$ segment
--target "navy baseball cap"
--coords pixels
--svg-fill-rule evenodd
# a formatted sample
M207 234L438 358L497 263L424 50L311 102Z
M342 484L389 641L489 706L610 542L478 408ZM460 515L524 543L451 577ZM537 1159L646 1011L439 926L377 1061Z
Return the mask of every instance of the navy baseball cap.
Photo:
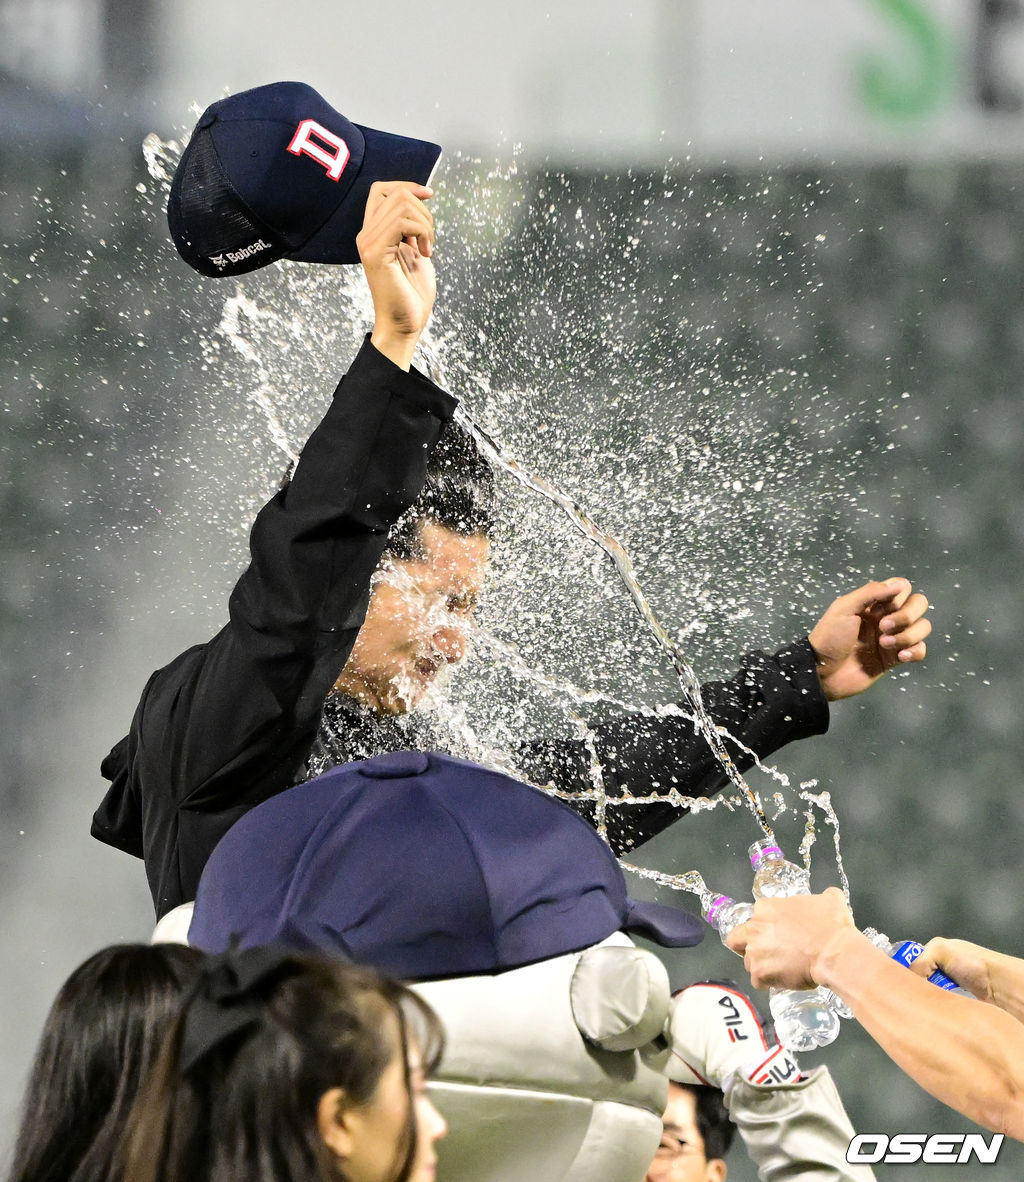
M568 806L533 787L501 773L442 754L401 751L342 766L276 796L250 810L224 836L207 862L198 889L188 942L209 952L271 943L338 954L406 979L423 980L502 971L588 947L619 930L638 933L669 947L693 946L703 938L704 923L680 909L628 899L623 873L606 842Z
M317 91L303 83L279 81L216 101L203 112L175 170L168 203L168 221L174 244L185 261L203 275L217 277L243 274L283 258L314 263L358 263L355 238L361 228L369 187L378 180L404 180L427 184L442 151L438 145L357 125L331 107Z

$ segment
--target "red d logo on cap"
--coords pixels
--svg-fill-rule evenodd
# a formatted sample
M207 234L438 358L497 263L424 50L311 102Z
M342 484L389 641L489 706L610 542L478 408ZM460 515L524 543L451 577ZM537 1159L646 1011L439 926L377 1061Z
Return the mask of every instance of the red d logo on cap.
M349 148L343 139L313 119L305 119L299 124L293 137L287 148L290 153L297 155L307 155L325 167L328 177L335 182L339 181L350 157ZM324 143L319 143L312 139L312 135Z

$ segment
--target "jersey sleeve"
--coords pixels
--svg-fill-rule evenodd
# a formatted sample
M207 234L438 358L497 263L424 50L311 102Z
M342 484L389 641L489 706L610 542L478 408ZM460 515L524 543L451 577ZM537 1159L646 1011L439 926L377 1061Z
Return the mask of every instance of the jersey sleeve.
M104 774L114 782L94 818L93 836L144 857L159 911L184 900L216 840L245 809L289 786L316 733L323 701L346 661L366 611L371 577L382 556L390 527L414 501L425 483L427 458L457 403L415 370L406 373L378 352L367 340L302 451L292 479L258 514L250 536L250 562L230 594L228 622L213 639L184 653L149 678L129 734L104 762Z
M577 794L568 802L593 824L597 819L593 800L585 797L594 787L590 764L596 759L607 798L604 820L609 844L620 855L647 841L683 815L685 810L667 799L643 804L616 803L623 795L644 796L674 792L691 797L709 796L727 783L726 772L683 705L670 712L630 713L593 726L593 752L588 751L582 741L568 740L531 745L524 760L524 772L536 783L550 783L560 791ZM701 688L704 705L716 725L726 730L726 748L741 772L752 767L753 754L762 759L792 741L825 732L828 726L828 705L820 685L809 641L803 638L771 654L759 651L747 653L738 672L730 680L706 682Z

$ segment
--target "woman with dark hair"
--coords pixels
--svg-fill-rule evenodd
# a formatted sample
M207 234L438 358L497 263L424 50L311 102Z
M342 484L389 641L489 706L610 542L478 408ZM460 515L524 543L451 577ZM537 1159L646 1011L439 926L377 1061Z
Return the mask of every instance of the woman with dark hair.
M172 945L118 945L98 951L70 975L57 996L47 1017L27 1088L9 1182L93 1182L107 1176L110 1162L121 1140L125 1120L179 1008L184 993L196 978L203 956L194 949Z
M198 984L171 1031L125 1131L123 1154L111 1174L119 1182L429 1182L435 1175L434 1144L448 1129L425 1093L425 1079L440 1058L444 1037L434 1012L413 992L369 969L272 948L254 948L210 958Z

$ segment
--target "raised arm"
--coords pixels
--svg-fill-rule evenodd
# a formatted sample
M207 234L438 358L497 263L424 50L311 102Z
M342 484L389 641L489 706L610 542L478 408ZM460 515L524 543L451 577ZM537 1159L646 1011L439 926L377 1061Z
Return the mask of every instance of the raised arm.
M191 897L204 861L220 836L247 808L289 786L315 735L323 700L343 666L363 620L371 581L391 526L417 496L425 480L427 458L456 402L410 367L413 350L433 305L432 221L424 203L430 191L407 183L373 186L359 244L374 303L374 330L340 385L324 417L304 447L291 482L260 511L251 534L251 561L230 595L228 624L210 642L187 651L149 679L128 735L104 763L103 773L114 782L94 819L93 835L145 859L158 914Z
M903 577L868 583L835 600L805 637L771 654L756 651L745 654L740 670L731 678L702 685L703 701L714 723L738 742L726 742L730 754L741 773L753 764L753 755L763 759L789 743L828 730L829 702L862 693L892 667L923 661L931 625L924 615L929 602ZM615 804L616 797L677 793L686 796L708 796L728 784L726 773L693 723L677 713L629 714L594 726L594 746L610 801L606 811L607 838L617 854L624 854L656 835L683 815L682 808L668 800L642 804ZM536 782L551 782L564 791L582 793L592 788L589 755L582 742L560 741L532 745L524 756L523 773ZM589 820L595 820L594 808L585 798L571 802Z

